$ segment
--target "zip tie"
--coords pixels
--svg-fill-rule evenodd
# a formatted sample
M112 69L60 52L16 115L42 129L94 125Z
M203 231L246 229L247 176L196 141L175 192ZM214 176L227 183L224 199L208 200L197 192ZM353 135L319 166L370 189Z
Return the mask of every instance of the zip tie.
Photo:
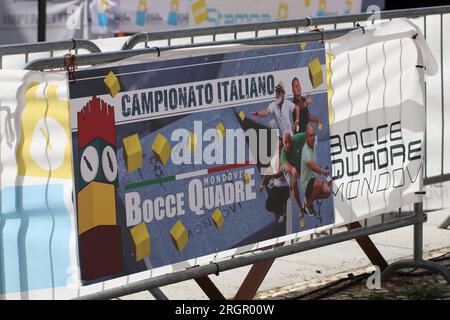
M312 18L310 16L306 16L305 18L307 21L307 23L305 27L308 28L306 27L312 26Z
M217 263L213 262L210 262L216 266L216 270L215 275L218 276L219 276L219 265Z
M415 192L415 194L424 195L426 194L426 191L417 191L419 192Z
M412 39L416 40L415 39L417 38L418 34L417 32L416 34L412 36Z
M363 32L364 35L365 33L365 27L360 25L359 23L356 23L356 27L361 28Z
M310 31L315 31L320 32L321 36L321 41L323 44L324 40L324 29L322 28L317 28Z
M72 39L73 46L71 50L75 50L76 48L76 40L72 38L71 41Z
M72 76L72 78L76 81L77 81L76 70L76 56L70 53L64 55L64 63L66 71L69 73L69 78L71 74Z

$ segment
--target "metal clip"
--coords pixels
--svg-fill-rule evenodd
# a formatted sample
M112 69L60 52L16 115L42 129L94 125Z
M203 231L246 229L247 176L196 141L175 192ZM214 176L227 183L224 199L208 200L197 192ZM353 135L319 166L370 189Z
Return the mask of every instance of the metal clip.
M365 33L365 27L360 25L359 23L356 23L356 27L361 28L363 32L364 35Z

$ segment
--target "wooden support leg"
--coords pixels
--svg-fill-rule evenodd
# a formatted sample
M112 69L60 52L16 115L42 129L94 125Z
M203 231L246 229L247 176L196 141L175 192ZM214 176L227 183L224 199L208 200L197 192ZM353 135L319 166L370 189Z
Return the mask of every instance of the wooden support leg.
M255 295L272 265L275 260L271 259L254 264L240 287L234 299L235 300L251 300Z
M381 271L385 270L388 266L388 264L384 258L369 237L370 236L364 236L355 239L361 248L372 263L373 264L379 267ZM354 229L360 228L361 224L358 222L354 222L347 226L349 230Z
M226 299L220 291L208 276L204 276L204 277L194 279L196 282L205 293L208 297L209 299L214 300L226 300Z

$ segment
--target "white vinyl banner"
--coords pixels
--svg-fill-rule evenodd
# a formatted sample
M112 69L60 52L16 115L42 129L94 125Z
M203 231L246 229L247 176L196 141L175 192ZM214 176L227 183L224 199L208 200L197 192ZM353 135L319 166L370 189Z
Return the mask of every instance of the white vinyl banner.
M298 19L308 16L314 17L319 16L338 15L360 13L362 6L362 0L306 0L302 1L298 0L222 0L189 0L189 22L191 27L200 26L212 26L273 21L275 20Z
M252 250L291 239L305 236L365 218L382 214L422 200L422 187L425 117L424 100L424 76L437 73L438 67L421 32L405 19L372 26L363 32L358 30L331 42L330 62L327 69L330 129L330 140L334 203L334 224L254 244L244 250ZM71 153L68 89L66 74L35 72L20 70L0 70L0 299L66 299L93 293L183 269L190 266L206 264L217 259L223 259L243 252L242 247L127 276L81 287L78 256ZM160 59L200 55L199 50L162 52ZM141 56L132 61L149 61L149 56ZM238 46L231 46L229 51L236 50ZM213 47L208 53L220 50Z
M37 1L17 0L2 0L0 3L0 44L8 44L32 42L37 42L38 8ZM88 0L73 0L69 1L61 0L47 0L47 14L46 37L47 41L53 41L64 40L83 37L87 38L87 34L83 31L85 25L87 30L87 16L84 11Z
M9 299L56 299L65 297L52 290L47 289L67 286L77 274L77 262L74 212L72 200L72 183L67 85L65 73L56 74L18 70L0 70L0 298L6 294Z
M424 74L432 75L437 72L437 65L419 29L407 20L398 20L366 28L365 33L359 30L332 41L334 57L331 64L332 73L329 94L331 99L330 114L331 129L330 140L332 162L334 203L336 212L336 223L341 224L396 210L406 205L422 201L422 189L425 119L424 94Z

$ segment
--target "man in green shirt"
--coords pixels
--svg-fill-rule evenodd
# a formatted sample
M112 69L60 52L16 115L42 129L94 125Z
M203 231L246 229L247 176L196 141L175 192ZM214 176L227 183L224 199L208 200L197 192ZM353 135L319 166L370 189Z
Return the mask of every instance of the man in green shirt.
M292 136L286 131L283 135L283 148L281 152L281 163L284 175L300 211L300 216L303 217L303 207L301 203L298 182L299 177L300 179L301 165L301 157L302 149L305 143L306 134L305 132L297 133Z
M321 174L328 176L329 172L328 168L322 168L317 164L314 146L315 140L315 128L309 124L306 127L306 142L303 147L301 157L301 187L305 194L305 208L308 214L313 215L317 215L313 206L313 201L320 199L324 199L329 197L331 193L331 179L327 176L326 182L316 175Z

